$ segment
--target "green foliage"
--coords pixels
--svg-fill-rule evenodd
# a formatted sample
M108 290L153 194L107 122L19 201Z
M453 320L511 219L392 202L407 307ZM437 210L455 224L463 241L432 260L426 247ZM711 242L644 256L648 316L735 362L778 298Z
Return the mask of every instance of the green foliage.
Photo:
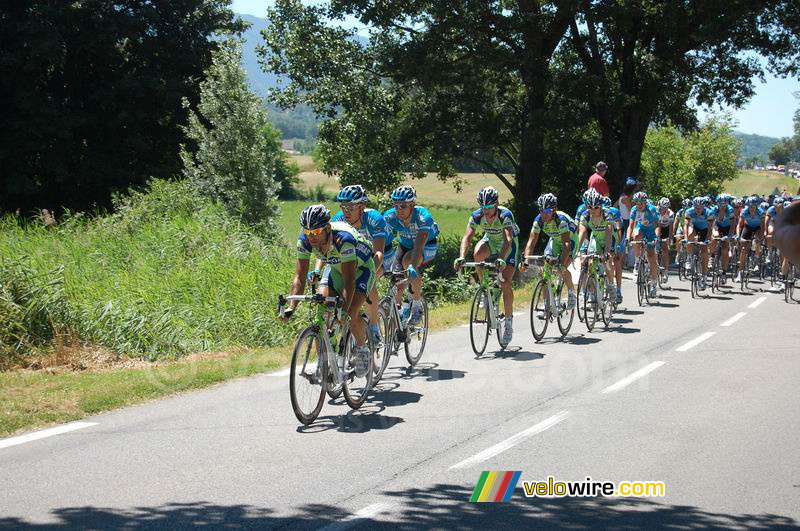
M742 142L742 146L740 158L745 164L753 165L754 164L765 164L769 157L769 150L775 145L780 142L780 139L756 134L745 134L734 130L733 135Z
M725 182L734 178L737 173L736 163L741 143L733 134L729 121L712 118L697 131L683 134L673 126L667 126L656 129L649 129L641 162L645 190L653 197L665 196L674 200L709 193L719 193L723 188Z
M174 175L180 170L179 144L186 141L181 127L188 116L181 102L185 98L194 106L199 98L198 81L211 62L211 53L218 43L210 37L242 29L228 8L231 0L99 0L63 2L0 2L0 40L3 44L0 65L0 116L4 117L0 133L0 210L30 212L37 208L85 210L110 207L111 193L144 183L149 175Z
M279 212L275 197L280 185L276 177L281 176L291 188L290 177L286 157L280 148L279 133L268 124L265 111L259 98L248 89L245 72L241 65L241 42L232 39L220 43L219 49L214 53L212 65L206 72L206 78L201 84L201 99L197 113L190 111L186 135L197 144L197 153L191 153L184 147L181 151L185 174L191 183L199 192L220 202L231 214L252 225L259 225L269 235L274 227L274 218Z
M7 355L22 356L36 349L45 348L56 334L66 334L73 340L94 343L120 353L152 359L198 351L217 351L237 346L258 347L283 344L290 340L299 322L287 327L277 323L274 304L278 293L288 290L293 273L294 256L288 248L271 244L227 214L226 210L194 192L185 182L156 181L152 181L147 190L116 198L116 214L93 219L76 216L49 230L37 224L22 224L9 216L0 222L0 294L1 316L0 350Z

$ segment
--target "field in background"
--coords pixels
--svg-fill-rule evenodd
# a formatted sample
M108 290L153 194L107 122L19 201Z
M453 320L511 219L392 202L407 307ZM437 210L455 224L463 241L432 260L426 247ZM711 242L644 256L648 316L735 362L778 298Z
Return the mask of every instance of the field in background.
M785 186L791 195L800 193L800 181L777 172L767 171L741 170L736 178L725 185L725 191L738 196L756 193L760 195L768 195L774 193L780 193Z

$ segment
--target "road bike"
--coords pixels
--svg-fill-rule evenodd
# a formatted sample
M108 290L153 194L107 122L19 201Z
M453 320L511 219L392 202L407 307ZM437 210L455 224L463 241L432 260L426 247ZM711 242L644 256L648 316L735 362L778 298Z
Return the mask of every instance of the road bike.
M705 276L702 271L702 267L700 255L700 248L708 246L708 242L698 242L700 241L686 244L694 246L689 257L690 268L689 266L688 276L691 283L691 292L692 298L701 298L700 290L701 291L700 287L705 285Z
M537 343L543 338L549 322L556 320L562 337L567 335L571 327L575 313L575 307L568 309L564 299L566 288L562 275L563 268L560 257L533 255L525 257L526 262L538 270L539 279L533 291L530 310L530 323L532 333Z
M633 271L636 276L637 291L637 295L639 306L643 306L644 301L650 305L650 266L647 257L647 252L644 246L654 247L654 241L652 244L643 240L635 240L627 242L630 245L639 245L643 247L638 257L635 258Z
M307 302L313 304L309 325L300 332L295 343L290 368L290 400L297 419L306 426L313 423L320 413L326 393L336 397L342 388L346 403L353 409L361 408L373 384L373 355L368 356L368 364L362 377L356 373L355 353L356 341L349 329L342 330L340 324L347 316L343 309L344 300L339 296L325 297L316 293L312 295L278 295L278 313L282 317L291 315L291 310L285 308L288 301ZM371 334L367 331L367 344L371 353L374 349ZM361 316L364 320L367 328L367 316Z
M728 251L724 249L726 241L727 243L731 239L727 236L723 237L713 237L713 239L716 243L715 251L711 259L711 264L709 270L711 274L711 288L713 293L721 291L721 286L724 285L727 277L727 272L724 266L723 253Z
M429 322L428 306L423 296L421 299L422 311L420 322L415 324L411 324L411 310L413 290L409 282L407 270L392 271L389 277L390 286L386 294L379 302L379 325L383 341L379 358L380 366L376 371L378 379L382 376L392 356L397 355L402 347L410 367L414 367L422 357L427 338ZM398 287L406 284L407 288L404 292L402 304L398 305L396 299Z
M679 280L687 280L686 268L687 256L688 255L687 251L686 240L684 239L679 242L678 247L676 251L676 260L678 267L678 276Z
M668 282L669 269L667 266L666 268L662 266L662 254L663 246L665 245L669 246L671 238L661 238L659 248L656 254L658 267L659 267L658 284L659 288L664 290L669 289ZM661 229L664 230L669 230L667 229Z
M788 271L785 279L784 290L784 295L786 303L791 303L795 300L794 297L794 292L796 287L797 277L797 270L796 266L790 262Z
M579 297L578 306L583 306L584 321L588 331L592 331L598 319L603 321L605 328L609 326L614 309L616 297L608 283L606 275L604 257L595 253L591 253L583 256L586 261L586 274L582 284L579 284Z
M481 268L485 269L473 299L470 311L470 336L472 348L477 357L485 351L490 334L495 333L501 349L505 349L507 344L503 342L503 333L505 329L505 317L500 310L499 305L501 293L501 275L500 270L496 262L467 262L462 265L463 268Z

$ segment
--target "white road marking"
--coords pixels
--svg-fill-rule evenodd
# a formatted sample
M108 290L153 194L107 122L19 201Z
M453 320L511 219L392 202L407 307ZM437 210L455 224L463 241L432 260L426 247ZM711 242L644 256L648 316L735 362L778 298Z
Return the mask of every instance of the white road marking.
M626 377L620 380L614 384L604 389L601 393L605 394L618 391L622 389L638 379L644 376L667 363L663 361L656 361L638 370Z
M692 340L678 348L676 350L680 352L685 352L704 341L715 335L715 332L707 332Z
M756 308L765 301L767 300L767 297L762 297L752 302L748 307L749 308L754 309L752 308Z
M359 524L361 520L371 518L383 512L386 512L392 505L388 503L376 503L366 507L351 515L337 522L331 524L322 528L320 531L339 531L344 530Z
M542 432L556 425L571 415L569 411L563 411L491 447L450 467L450 469L459 469L466 468L489 459L507 450L526 439L534 435Z
M736 322L747 314L746 312L740 312L735 315L720 325L723 327L730 327Z
M68 424L47 429L19 436L4 439L0 439L0 449L9 447L69 432L97 425L97 423L91 422L74 422Z

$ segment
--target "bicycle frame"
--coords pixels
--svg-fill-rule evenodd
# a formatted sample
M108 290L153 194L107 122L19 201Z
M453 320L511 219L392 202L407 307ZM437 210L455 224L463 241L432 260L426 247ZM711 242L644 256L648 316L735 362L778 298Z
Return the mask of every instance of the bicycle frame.
M489 274L482 275L480 287L486 290L489 300L489 324L491 329L498 330L500 325L498 317L499 312L496 305L493 291L495 287L500 288L496 285L499 273L499 268L495 262L487 262L465 262L461 267L468 268L485 268L489 269ZM490 275L493 277L491 282L488 280Z
M557 311L561 311L556 303L555 298L555 293L558 287L557 282L554 282L553 268L560 275L563 268L560 257L549 256L533 255L524 257L526 261L537 260L543 260L541 275L542 280L545 281L548 287L548 314L547 318L552 322L555 316Z

